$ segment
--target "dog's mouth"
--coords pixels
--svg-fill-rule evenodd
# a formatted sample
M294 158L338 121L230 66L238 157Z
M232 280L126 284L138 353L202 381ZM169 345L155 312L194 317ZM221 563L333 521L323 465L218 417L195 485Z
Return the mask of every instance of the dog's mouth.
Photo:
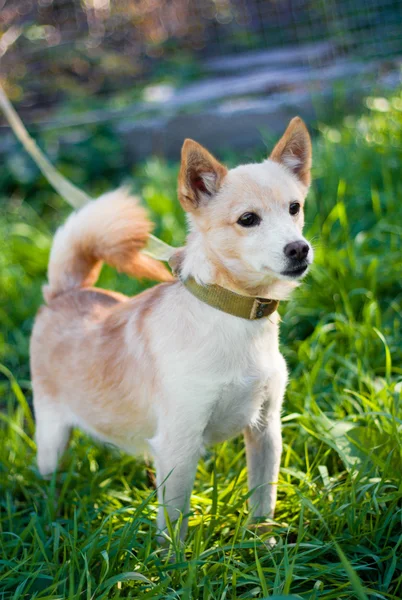
M291 268L281 272L281 275L289 277L296 278L300 277L305 273L308 268L309 265L307 263L303 263L303 264L297 266L293 268Z

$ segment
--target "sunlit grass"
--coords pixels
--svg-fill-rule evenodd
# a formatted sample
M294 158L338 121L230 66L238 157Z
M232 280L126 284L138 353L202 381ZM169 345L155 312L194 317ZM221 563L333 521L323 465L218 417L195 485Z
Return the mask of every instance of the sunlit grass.
M50 483L42 481L36 469L30 396L27 344L33 316L41 300L40 287L44 280L51 233L65 210L55 196L41 191L44 182L3 182L4 196L12 190L6 213L1 219L0 285L1 361L11 369L1 368L0 393L2 443L0 447L0 598L163 598L226 599L286 596L318 600L396 598L402 597L402 535L401 284L402 182L399 174L402 156L402 98L398 95L383 102L367 101L368 111L361 119L348 119L336 129L319 125L314 147L315 175L307 210L307 235L315 244L316 258L312 273L290 302L282 305L282 345L291 373L283 419L284 446L276 521L270 534L250 530L247 525L247 492L244 448L240 438L210 449L199 465L193 496L189 535L182 549L173 530L171 550L161 550L155 542L156 494L149 488L143 462L103 447L76 432L57 475ZM176 166L153 161L136 172L136 185L151 207L157 223L157 233L171 243L181 244L185 225L175 200ZM106 268L100 284L135 293L141 285ZM77 181L93 194L106 186L106 182L93 184L89 177ZM272 534L278 542L273 549L263 544ZM124 175L109 169L114 182Z

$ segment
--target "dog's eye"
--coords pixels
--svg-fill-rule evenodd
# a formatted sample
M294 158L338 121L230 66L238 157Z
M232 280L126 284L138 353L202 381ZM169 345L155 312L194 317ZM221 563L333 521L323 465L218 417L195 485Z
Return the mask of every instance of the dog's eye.
M244 214L238 219L237 223L242 226L245 227L252 227L260 224L261 220L261 218L256 214L255 213L248 212Z
M289 212L291 216L297 215L300 211L300 203L296 202L294 202L290 204L289 208Z

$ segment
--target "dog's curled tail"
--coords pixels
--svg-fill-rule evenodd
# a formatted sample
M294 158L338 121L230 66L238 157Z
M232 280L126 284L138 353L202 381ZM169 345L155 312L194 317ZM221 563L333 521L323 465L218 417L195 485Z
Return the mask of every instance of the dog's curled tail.
M173 278L164 265L140 252L145 245L153 225L147 218L145 209L139 206L137 198L129 195L127 190L123 188L103 195L98 199L90 202L79 210L73 213L57 231L52 246L48 268L48 284L42 288L46 303L56 296L71 289L90 286L96 282L104 262L127 274L137 277L144 277L159 281L169 281Z

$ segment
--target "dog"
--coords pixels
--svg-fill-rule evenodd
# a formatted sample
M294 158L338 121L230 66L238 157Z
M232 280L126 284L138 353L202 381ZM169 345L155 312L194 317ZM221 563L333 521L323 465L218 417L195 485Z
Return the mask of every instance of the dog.
M277 301L287 298L309 269L314 252L302 234L303 208L309 186L312 155L310 136L302 119L295 117L268 158L259 164L245 164L229 170L196 141L184 140L178 183L178 198L188 217L189 233L186 244L175 253L171 262L175 276L162 264L142 253L152 227L143 208L125 189L107 193L71 215L55 235L48 266L48 283L44 288L45 306L40 307L32 331L30 352L39 472L45 477L52 475L68 442L71 429L76 427L131 454L150 453L155 461L159 506L157 525L161 538L166 530L165 511L173 523L182 514L180 536L186 535L190 498L199 457L206 445L216 444L244 431L250 491L250 512L255 520L271 519L274 515L281 453L281 409L287 381L287 366L279 350ZM131 298L94 287L103 262L134 277L146 277L163 282Z

